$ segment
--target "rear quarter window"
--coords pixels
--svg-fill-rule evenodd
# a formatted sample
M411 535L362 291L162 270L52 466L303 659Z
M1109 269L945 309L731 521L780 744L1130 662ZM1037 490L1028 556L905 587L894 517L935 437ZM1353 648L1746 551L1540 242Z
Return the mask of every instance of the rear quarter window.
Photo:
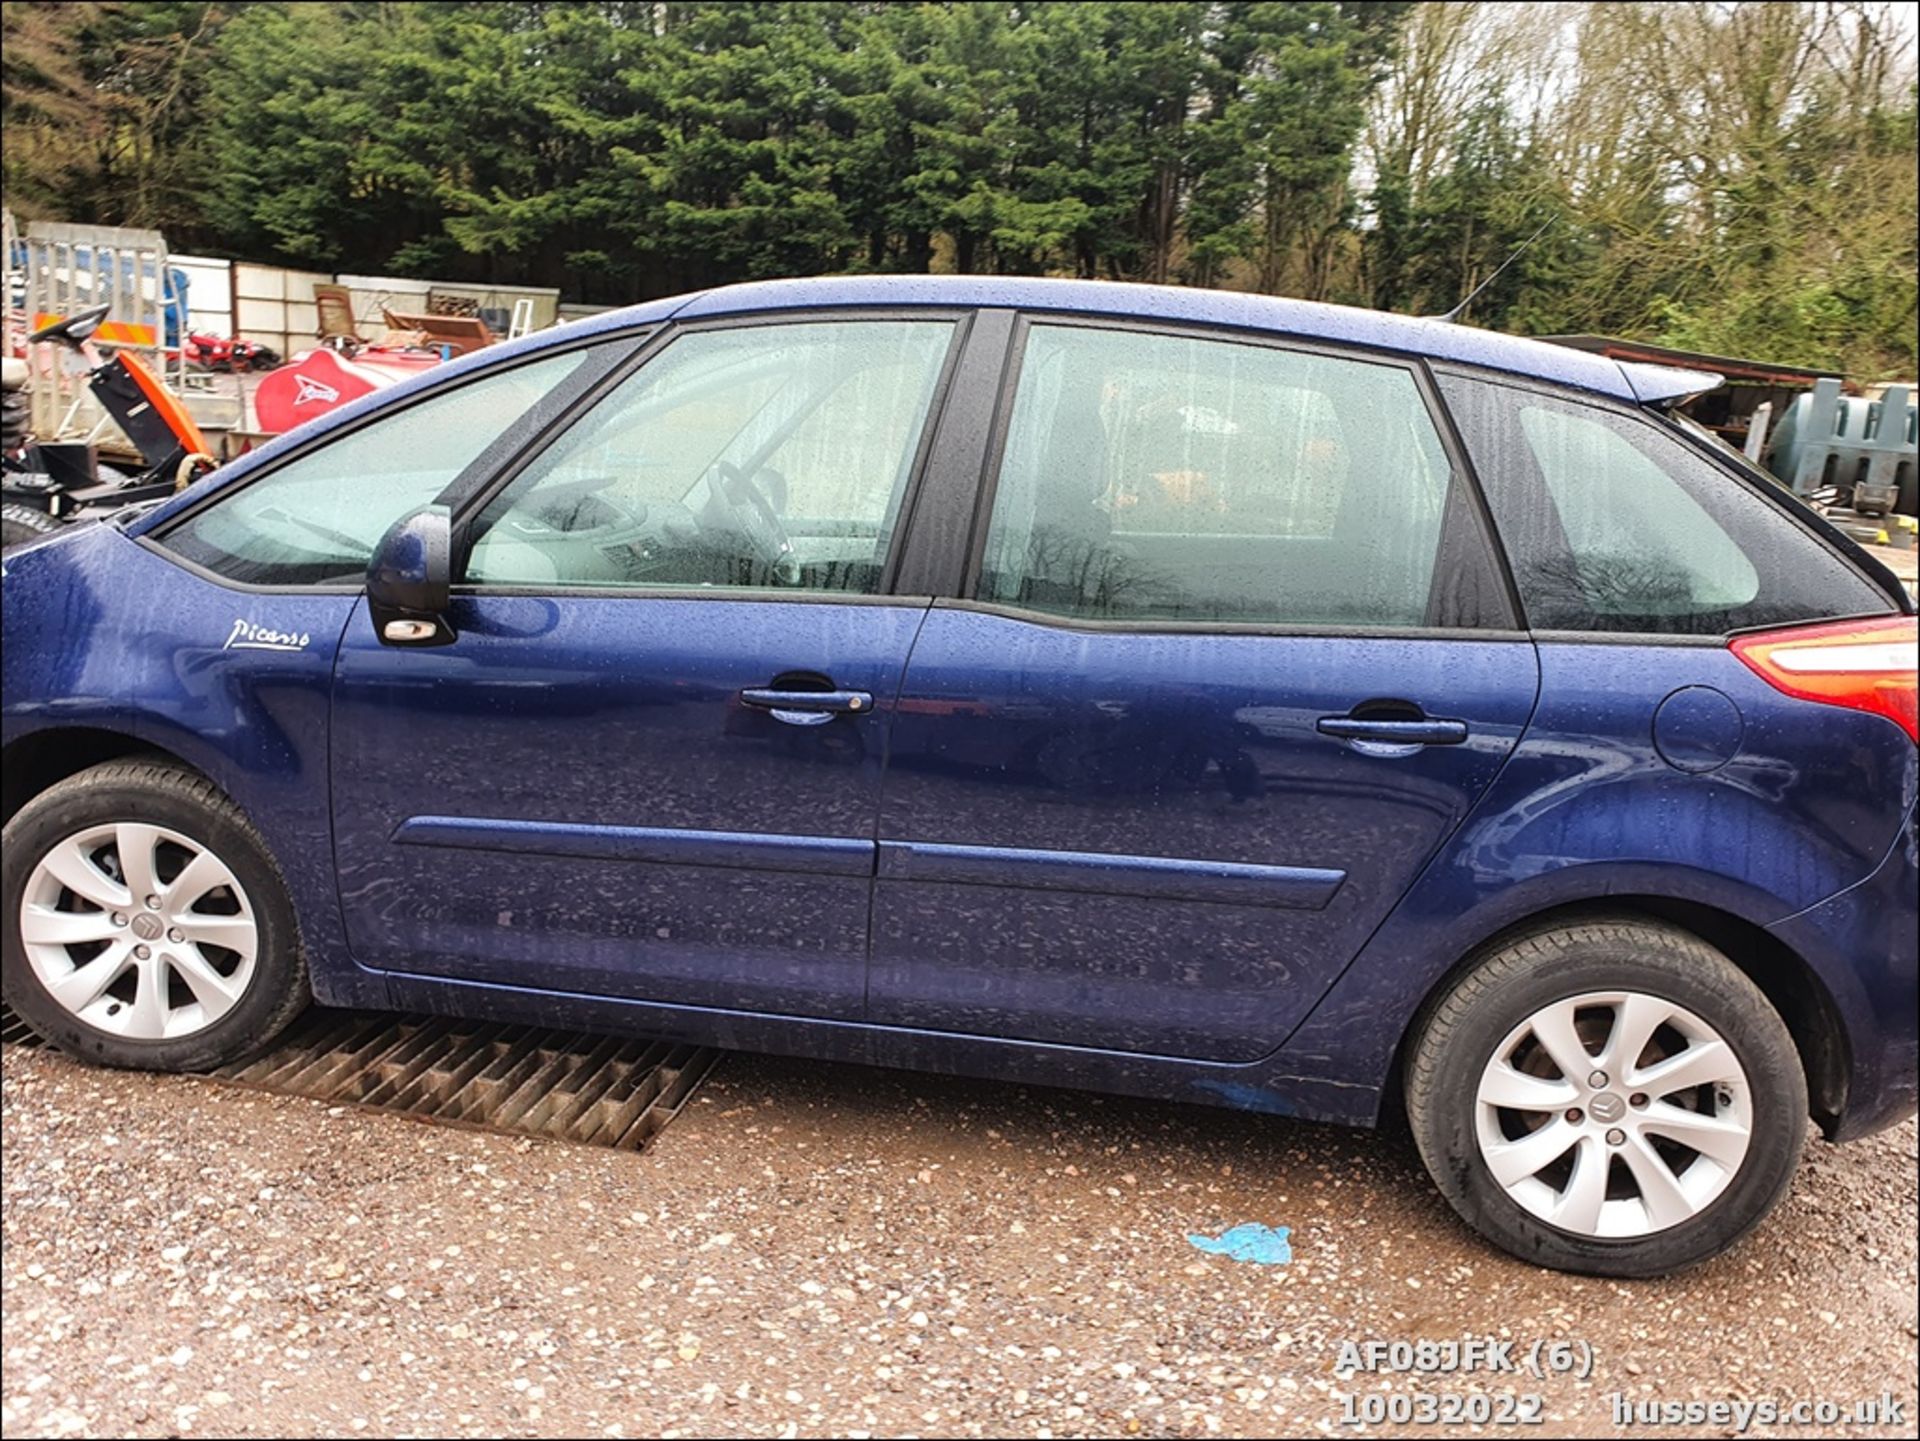
M1890 611L1889 599L1779 506L1643 417L1468 376L1441 374L1439 384L1481 478L1531 626L1537 630L1709 636L1790 623Z

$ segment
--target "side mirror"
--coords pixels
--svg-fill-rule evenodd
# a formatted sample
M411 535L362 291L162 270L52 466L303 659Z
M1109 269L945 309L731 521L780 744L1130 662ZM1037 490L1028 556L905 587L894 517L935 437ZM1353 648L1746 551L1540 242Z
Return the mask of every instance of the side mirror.
M409 646L446 645L456 638L447 616L451 599L451 522L448 507L435 505L422 508L403 518L386 533L370 559L367 581L368 608L378 637L383 643Z

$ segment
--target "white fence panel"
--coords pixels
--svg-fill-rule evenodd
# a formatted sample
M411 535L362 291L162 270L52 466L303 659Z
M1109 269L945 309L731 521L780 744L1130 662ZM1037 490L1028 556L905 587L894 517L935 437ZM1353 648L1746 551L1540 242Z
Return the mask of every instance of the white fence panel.
M188 330L198 333L227 336L234 332L232 262L216 258L176 254L171 257L174 266L184 272L187 282Z
M300 271L242 263L233 267L233 282L236 308L236 333L243 338L270 346L285 357L313 347L319 324L312 289L314 282L330 283L333 277L326 273Z

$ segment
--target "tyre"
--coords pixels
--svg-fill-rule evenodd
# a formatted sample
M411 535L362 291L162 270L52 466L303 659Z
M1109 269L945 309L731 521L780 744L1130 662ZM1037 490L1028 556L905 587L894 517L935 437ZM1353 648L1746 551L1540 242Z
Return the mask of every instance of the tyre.
M302 1009L311 995L295 921L282 879L256 830L235 805L204 778L166 762L133 760L100 764L51 788L22 807L0 835L3 854L4 947L0 967L6 1001L38 1034L76 1057L107 1065L156 1070L204 1070L262 1050Z
M26 445L30 419L29 398L23 390L0 392L0 452L10 455L18 454Z
M1616 920L1567 925L1523 936L1482 960L1430 1008L1409 1056L1405 1080L1408 1120L1426 1167L1453 1208L1481 1234L1523 1259L1560 1270L1623 1277L1652 1277L1695 1264L1730 1248L1765 1216L1788 1189L1804 1142L1808 1111L1804 1073L1791 1036L1763 993L1721 953L1689 934L1651 922Z
M28 505L10 502L0 505L0 552L58 533L63 523L45 512Z

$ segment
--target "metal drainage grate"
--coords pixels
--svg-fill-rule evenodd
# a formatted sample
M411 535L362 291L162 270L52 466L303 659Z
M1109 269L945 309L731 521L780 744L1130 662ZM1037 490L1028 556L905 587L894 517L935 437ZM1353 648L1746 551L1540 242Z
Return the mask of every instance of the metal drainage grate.
M0 1003L0 1044L10 1045L37 1046L41 1044L39 1037L5 1003Z
M274 1050L252 1061L218 1069L212 1075L241 1085L400 1112L429 1120L555 1138L637 1152L678 1113L720 1053L700 1047L598 1036L526 1026L315 1010L294 1026Z
M432 1121L635 1151L644 1148L678 1113L722 1053L708 1048L590 1035L538 1027L312 1008L265 1055L207 1073L214 1078L263 1090L392 1111ZM3 1037L8 1043L37 1044L37 1038L8 1010Z

